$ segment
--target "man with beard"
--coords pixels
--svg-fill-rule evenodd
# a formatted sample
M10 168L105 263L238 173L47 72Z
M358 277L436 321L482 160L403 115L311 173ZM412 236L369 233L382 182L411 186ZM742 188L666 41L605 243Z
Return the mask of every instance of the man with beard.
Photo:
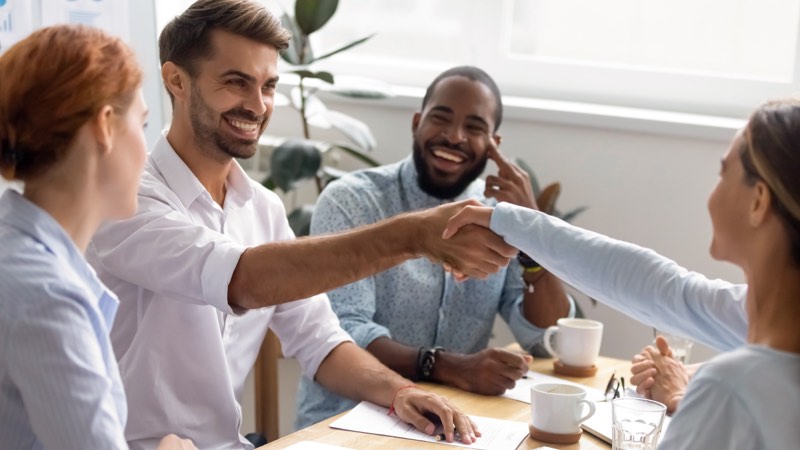
M344 328L360 346L365 348L386 365L408 378L443 383L469 391L489 395L501 394L527 372L530 358L498 348L487 348L495 316L498 312L509 325L516 339L528 353L539 354L544 330L559 318L572 314L572 306L560 281L523 255L505 269L484 280L457 281L441 267L423 259L411 260L387 271L329 292L331 303ZM320 196L312 221L312 234L323 234L369 224L403 213L466 199L476 199L487 204L504 201L531 208L537 207L527 174L499 153L500 136L496 133L502 119L502 103L499 91L492 78L478 67L465 66L450 69L439 75L428 88L419 111L412 118L413 156L391 165L354 172L330 184ZM333 393L314 381L303 379L297 401L297 427L304 427L353 406L352 402ZM498 165L498 173L482 181L477 178L484 170L489 158Z
M340 235L294 240L278 196L249 179L233 157L251 157L272 113L279 51L286 48L290 35L263 6L252 0L199 0L165 27L159 39L162 80L172 100L173 122L150 154L139 191L139 207L135 217L105 226L94 238L87 255L103 281L120 296L120 306L111 336L128 399L129 417L125 433L132 449L154 448L164 429L190 438L202 449L253 448L240 434L241 405L245 379L254 362L268 327L276 331L285 354L298 359L306 376L347 397L390 407L399 418L432 435L435 427L429 416L438 416L450 442L457 433L463 443L471 443L479 433L469 418L441 397L417 388L350 341L321 293L422 255L466 270L470 276L483 277L500 269L516 252L484 228L475 227L454 246L440 238L447 220L465 204L444 207L402 216Z

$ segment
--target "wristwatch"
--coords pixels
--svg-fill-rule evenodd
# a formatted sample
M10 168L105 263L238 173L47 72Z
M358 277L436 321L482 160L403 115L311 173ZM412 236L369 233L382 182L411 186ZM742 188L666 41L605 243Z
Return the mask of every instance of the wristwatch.
M421 347L418 352L417 371L417 378L422 381L430 380L435 365L437 353L445 350L441 347Z
M541 265L525 253L521 251L518 251L517 259L521 266L527 271L535 271L543 266Z

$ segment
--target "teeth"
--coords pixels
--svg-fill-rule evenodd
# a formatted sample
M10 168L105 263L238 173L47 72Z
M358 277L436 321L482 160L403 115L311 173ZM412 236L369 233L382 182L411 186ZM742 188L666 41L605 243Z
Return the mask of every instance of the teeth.
M456 155L440 150L434 150L433 152L435 156L436 156L443 159L457 163L461 163L464 159Z
M253 132L257 130L258 124L251 123L235 120L228 120L229 123L236 128L237 128L246 132Z

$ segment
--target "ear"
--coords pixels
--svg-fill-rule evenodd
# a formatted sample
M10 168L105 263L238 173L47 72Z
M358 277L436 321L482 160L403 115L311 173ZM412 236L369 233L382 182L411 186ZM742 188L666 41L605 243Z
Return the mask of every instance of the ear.
M189 77L187 72L179 66L169 60L161 66L161 72L162 80L165 86L175 98L183 100L186 98L189 88Z
M112 150L113 126L114 125L113 108L109 105L105 105L100 110L93 118L91 122L91 128L93 136L98 144L101 154L106 155Z
M502 141L502 136L498 134L494 134L492 137L497 147L498 147L501 145Z
M772 194L767 185L763 181L759 180L754 184L750 212L750 222L752 227L757 227L764 223L771 209Z
M421 113L419 112L415 112L412 119L412 132L414 132L415 133L419 125L419 123L421 119Z

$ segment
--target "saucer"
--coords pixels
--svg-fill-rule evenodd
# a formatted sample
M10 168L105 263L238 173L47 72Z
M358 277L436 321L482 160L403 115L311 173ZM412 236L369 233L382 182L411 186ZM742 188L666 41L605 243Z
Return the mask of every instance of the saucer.
M543 431L536 428L531 424L529 424L529 430L531 438L541 442L560 445L561 445L578 443L583 431L581 428L577 433L567 434L559 434Z
M575 377L590 377L595 375L598 369L596 365L593 365L589 367L579 367L566 365L560 362L560 360L554 360L554 373L561 375Z

